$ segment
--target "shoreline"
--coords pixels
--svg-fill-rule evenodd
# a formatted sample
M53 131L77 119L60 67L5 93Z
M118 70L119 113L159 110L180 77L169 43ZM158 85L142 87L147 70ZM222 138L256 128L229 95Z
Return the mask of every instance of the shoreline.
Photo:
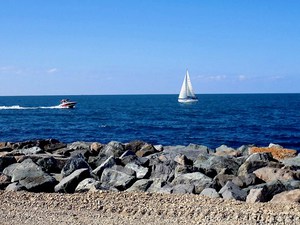
M0 199L4 203L2 207L9 207L24 211L29 205L39 212L47 207L54 222L54 217L57 207L63 211L84 217L84 212L88 214L83 221L89 224L102 224L91 222L91 212L103 214L109 223L125 222L124 215L128 216L128 224L139 224L134 218L145 218L145 224L150 217L162 216L161 220L154 220L160 224L165 224L177 218L177 224L187 222L195 224L199 221L224 224L224 221L239 223L260 221L264 223L299 223L300 183L300 158L296 150L286 149L279 145L271 144L266 147L243 146L237 149L223 145L213 150L203 145L173 146L154 145L141 141L134 141L127 143L112 141L106 144L83 142L77 142L66 144L54 139L47 139L15 143L4 142L0 143ZM29 213L27 220L31 222L46 219L42 216ZM1 217L8 218L19 218L20 221L25 219L14 211ZM66 221L71 220L73 224L81 219L66 216ZM64 206L62 202L66 202L69 206ZM62 214L59 219L64 221ZM97 207L92 209L87 207Z

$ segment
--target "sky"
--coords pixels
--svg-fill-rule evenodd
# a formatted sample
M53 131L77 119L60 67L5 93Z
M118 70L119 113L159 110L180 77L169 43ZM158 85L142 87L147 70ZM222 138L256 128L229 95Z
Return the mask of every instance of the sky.
M185 74L188 68L195 93L201 94L230 93L300 93L300 1L285 0L218 0L142 0L87 0L83 1L75 0L0 0L0 96L29 95L148 94L178 94Z

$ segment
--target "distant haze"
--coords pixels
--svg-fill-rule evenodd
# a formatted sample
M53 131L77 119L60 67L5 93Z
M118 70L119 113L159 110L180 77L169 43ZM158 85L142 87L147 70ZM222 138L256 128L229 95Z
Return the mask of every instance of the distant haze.
M111 0L97 1L61 1L57 0L45 1L12 1L0 1L0 95L70 95L93 94L175 94L179 93L185 72L189 70L194 90L199 93L300 93L300 1L261 1L257 0L233 1L196 1L189 0L142 1L138 0L118 1Z

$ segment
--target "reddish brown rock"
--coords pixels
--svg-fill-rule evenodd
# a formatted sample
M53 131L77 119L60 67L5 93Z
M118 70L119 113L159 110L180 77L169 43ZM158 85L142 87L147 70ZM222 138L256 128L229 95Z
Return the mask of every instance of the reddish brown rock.
M273 146L271 147L252 147L249 149L249 153L251 154L255 153L268 152L272 154L273 158L278 159L276 160L286 159L284 158L289 158L297 156L297 151L295 150L282 148L277 146Z

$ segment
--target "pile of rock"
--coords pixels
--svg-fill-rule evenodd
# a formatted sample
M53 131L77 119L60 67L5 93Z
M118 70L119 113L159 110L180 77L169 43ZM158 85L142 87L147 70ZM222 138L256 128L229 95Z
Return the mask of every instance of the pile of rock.
M235 149L223 145L214 150L210 149L206 146L191 144L187 146L156 146L140 141L134 141L125 144L114 141L107 144L80 142L65 144L53 139L15 143L0 143L0 189L15 191L24 190L32 192L51 192L70 193L100 190L113 191L142 192L169 193L184 193L205 195L214 198L234 199L242 201L253 202L279 201L300 202L300 158L295 150L290 150L284 158L281 153L282 146L272 145L268 148L255 148L251 146L245 146ZM280 155L280 159L274 159L273 154Z

